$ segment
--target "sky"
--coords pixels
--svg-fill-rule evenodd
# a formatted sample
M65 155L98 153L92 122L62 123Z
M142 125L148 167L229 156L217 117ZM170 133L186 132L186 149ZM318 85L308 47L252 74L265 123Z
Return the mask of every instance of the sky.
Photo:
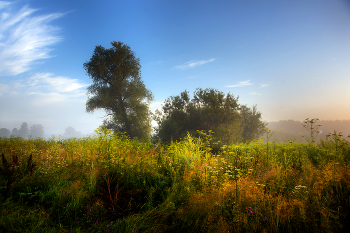
M262 119L267 122L292 119L301 121L307 118L318 118L322 120L337 120L350 119L350 0L199 0L98 0L62 0L58 1L36 0L18 0L14 1L0 1L0 127L11 130L26 121L28 125L41 124L46 134L63 134L66 128L71 127L85 134L93 133L102 123L105 113L102 109L90 114L86 112L87 88L93 83L82 66L90 59L96 46L111 47L111 41L120 41L128 45L140 60L142 80L155 97L150 107L154 113L168 97L177 95L186 90L192 94L198 88L213 88L239 97L239 103L251 107L255 104L262 115Z

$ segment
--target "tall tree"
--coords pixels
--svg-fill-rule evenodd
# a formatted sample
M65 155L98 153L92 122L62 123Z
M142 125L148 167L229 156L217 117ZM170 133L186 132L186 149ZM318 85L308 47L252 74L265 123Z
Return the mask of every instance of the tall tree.
M101 46L96 46L93 54L89 62L84 63L84 67L87 73L92 79L94 83L88 88L88 99L86 105L86 111L90 113L97 109L105 109L108 118L104 120L103 125L108 128L116 132L120 131L125 132L130 136L146 140L150 140L151 128L151 114L149 110L149 105L153 98L152 94L145 86L141 78L141 67L139 58L136 58L134 52L130 50L130 47L120 42L111 42L112 48L106 49Z
M252 108L250 108L245 105L241 105L240 110L241 115L242 117L241 126L243 131L242 132L242 136L243 142L249 142L253 140L254 139L258 139L263 133L263 131L266 127L267 123L263 122L261 116L261 112L257 111L257 106L255 105L254 104Z
M28 137L29 132L28 125L26 122L23 122L20 129L18 131L19 136L20 136L25 139L29 138Z
M6 128L1 128L0 131L0 137L9 138L10 136L10 130L9 130Z
M75 137L79 138L83 136L81 132L80 131L76 131L73 127L68 127L67 129L66 127L64 134L64 138L70 138Z
M240 139L241 131L239 127L241 117L239 111L238 97L234 98L230 93L226 95L225 94L214 89L204 89L198 88L194 93L193 99L191 101L187 91L182 92L179 96L172 96L166 100L163 106L163 114L159 110L156 114L155 119L158 123L158 128L156 128L156 136L162 141L166 142L172 140L178 140L183 137L189 132L194 135L196 134L196 130L214 131L214 139L223 141L225 143L230 143L238 142Z
M194 108L194 104L190 102L189 96L186 90L177 96L172 96L167 99L162 107L163 112L157 110L154 116L154 120L158 122L158 127L154 129L156 133L155 137L160 140L164 142L169 142L173 140L178 140L183 137L186 136L187 132L195 133L195 130L199 128L200 120L199 122L198 116L196 119L196 109Z
M14 136L20 136L17 128L13 128L11 135Z
M200 112L201 119L202 125L201 130L209 131L210 130L215 131L213 136L214 140L221 141L226 144L230 144L240 142L241 138L241 130L239 127L239 123L241 119L239 112L239 108L238 97L236 98L231 94L229 93L226 95L222 92L209 88L204 90L199 88L195 92L193 101Z
M44 129L42 125L40 124L36 124L38 125L32 125L30 128L29 134L34 138L38 138L39 137L44 138Z

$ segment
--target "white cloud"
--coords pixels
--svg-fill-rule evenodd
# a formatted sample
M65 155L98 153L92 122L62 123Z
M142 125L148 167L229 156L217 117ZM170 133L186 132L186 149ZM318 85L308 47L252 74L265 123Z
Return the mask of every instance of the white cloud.
M5 84L0 84L0 96L4 94L17 95L21 95L24 99L26 96L39 97L34 101L38 105L42 105L38 103L44 103L44 104L52 102L53 103L73 98L78 99L86 95L86 89L84 88L90 85L79 82L79 80L60 76L56 76L51 73L38 73L33 75L29 78L15 81L11 83Z
M50 73L37 73L29 78L28 81L28 85L34 87L34 86L39 87L45 87L54 91L59 92L70 92L88 86L88 84L84 84L80 83L77 79L71 79L66 77L58 76L54 76L54 74Z
M82 83L78 80L60 76L50 73L36 73L28 78L22 79L16 78L9 82L1 79L0 88L0 109L2 109L0 116L1 127L5 127L9 129L20 126L23 121L29 124L42 124L46 133L63 134L65 128L71 126L84 133L92 133L102 122L102 116L105 116L104 111L98 110L91 114L85 112L87 96L85 87L89 85ZM48 53L52 50L50 47L62 39L58 34L59 28L51 25L52 21L63 16L63 14L40 14L37 9L32 9L26 6L17 11L12 10L14 4L8 2L0 1L0 76L17 75L32 69L39 64L43 62L42 59L46 59L52 56Z
M217 59L214 58L213 58L206 60L195 61L191 61L184 63L186 64L176 66L175 68L182 69L182 70L190 68L194 68L194 67L202 65L213 61Z
M225 87L239 87L251 85L253 84L249 81L251 80L246 80L248 81L239 82L238 84L234 85L229 85Z
M0 2L0 11L3 7L4 8L11 4L11 2L1 1Z
M56 34L60 29L49 24L52 20L62 17L64 15L60 13L33 16L33 13L37 11L36 9L32 9L27 6L22 7L18 12L14 13L10 11L9 2L0 2L0 12L1 16L0 23L0 76L7 75L16 75L29 70L40 60L50 58L49 52L53 49L48 48L62 39L61 37Z
M84 133L92 133L102 122L102 118L105 114L103 110L98 110L91 114L85 113L87 100L86 89L81 87L88 85L80 83L78 80L53 75L48 73L43 74L36 74L26 79L17 80L10 83L0 83L0 92L4 93L0 97L0 122L4 124L0 127L11 129L14 127L19 127L22 122L26 122L31 125L34 124L43 124L46 133L59 133L63 134L65 128L71 126Z
M26 122L30 125L35 124L42 124L44 128L45 133L59 134L63 135L64 129L70 126L83 133L92 133L98 126L102 124L102 118L105 114L103 110L98 110L91 114L86 113L86 95L78 98L67 98L68 94L52 93L45 94L43 93L31 93L32 95L21 93L14 95L4 95L0 97L0 109L2 109L0 116L1 127L7 128L11 130L15 127L19 128L22 122Z
M260 87L263 88L264 88L269 86L269 84L260 84Z

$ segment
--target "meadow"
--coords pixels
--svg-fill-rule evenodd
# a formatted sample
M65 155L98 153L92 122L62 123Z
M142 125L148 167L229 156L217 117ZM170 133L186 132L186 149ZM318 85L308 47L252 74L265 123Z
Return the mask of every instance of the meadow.
M98 128L95 136L78 139L74 138L68 139L52 138L48 140L38 139L25 140L18 137L0 138L0 232L159 232L350 232L350 175L349 171L350 151L350 143L342 139L335 133L325 141L314 143L297 143L291 139L284 143L270 142L267 137L263 140L254 141L248 144L222 145L211 141L212 133L201 132L201 137L195 138L189 135L181 141L165 145L155 145L128 138L123 134L114 134L105 128Z

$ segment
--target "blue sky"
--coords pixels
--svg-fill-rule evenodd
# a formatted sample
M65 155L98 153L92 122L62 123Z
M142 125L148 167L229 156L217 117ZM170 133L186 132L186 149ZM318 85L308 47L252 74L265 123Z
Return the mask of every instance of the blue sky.
M111 41L120 41L128 45L140 59L142 78L147 88L151 90L155 98L150 110L158 109L167 97L179 94L186 89L192 93L197 88L213 88L239 97L239 102L250 107L256 104L264 120L273 121L293 119L317 118L327 120L350 119L350 0L218 0L212 1L152 0L126 1L106 0L94 1L62 0L58 1L18 0L14 1L0 1L0 128L19 128L22 122L44 125L45 134L63 134L66 127L72 127L84 134L91 133L102 123L103 110L89 114L85 112L86 88L93 83L83 68L83 63L89 60L95 47L99 44L109 49Z

